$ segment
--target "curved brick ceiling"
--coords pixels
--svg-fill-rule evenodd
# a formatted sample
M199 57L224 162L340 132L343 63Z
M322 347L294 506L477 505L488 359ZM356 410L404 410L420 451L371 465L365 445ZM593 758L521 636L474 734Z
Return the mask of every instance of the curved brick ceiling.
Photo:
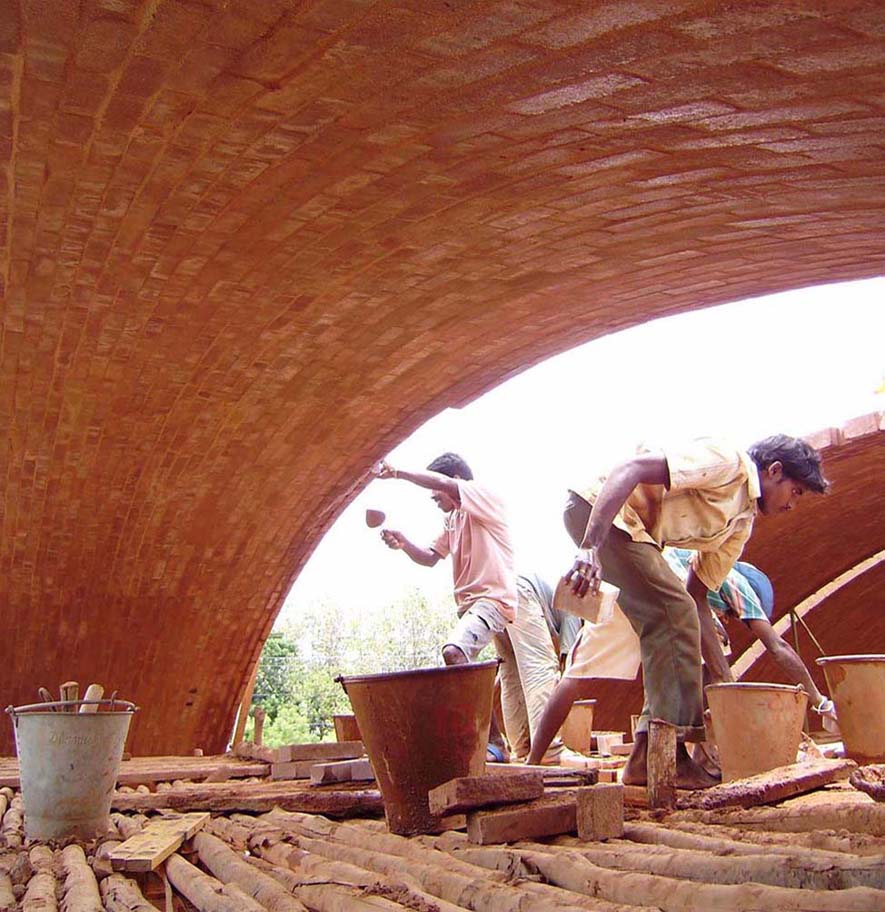
M8 702L30 701L37 685L97 678L144 705L129 746L138 753L220 749L251 663L293 577L375 459L440 408L465 401L549 354L653 316L803 285L870 276L883 272L883 18L879 1L792 4L636 0L590 4L560 0L490 3L347 0L0 0L0 280L3 297L0 409L5 441L0 572L6 623L0 690ZM820 532L854 555L868 547L863 530L836 523ZM795 589L813 589L836 569L822 559L796 573Z

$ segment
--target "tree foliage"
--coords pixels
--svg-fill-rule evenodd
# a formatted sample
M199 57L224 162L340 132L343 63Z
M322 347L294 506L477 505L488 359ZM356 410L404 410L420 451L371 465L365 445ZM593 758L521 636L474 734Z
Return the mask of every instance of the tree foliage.
M348 615L338 606L327 603L306 606L293 622L271 634L264 647L256 680L256 698L267 711L263 741L269 745L325 740L334 736L332 715L352 711L346 694L335 678L340 675L370 674L441 665L441 649L456 619L454 608L448 599L434 605L415 589L382 609ZM245 737L250 738L255 723L249 718Z

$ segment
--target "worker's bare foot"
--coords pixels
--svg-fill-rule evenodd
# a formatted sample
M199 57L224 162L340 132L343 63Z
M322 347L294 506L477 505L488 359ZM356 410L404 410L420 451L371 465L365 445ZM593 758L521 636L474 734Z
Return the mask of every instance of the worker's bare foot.
M647 733L638 731L635 735L633 749L622 772L621 782L626 785L647 785Z
M677 789L695 790L708 788L719 784L720 779L710 773L691 758L685 749L684 745L680 744L677 748L676 777L674 783Z

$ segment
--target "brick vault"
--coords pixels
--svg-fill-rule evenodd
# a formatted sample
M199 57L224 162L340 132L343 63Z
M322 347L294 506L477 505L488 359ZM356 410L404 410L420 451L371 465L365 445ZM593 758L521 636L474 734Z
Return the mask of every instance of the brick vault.
M690 0L455 2L435 0L0 0L0 419L4 430L0 580L5 623L0 688L6 702L23 702L68 676L105 681L144 706L129 743L139 754L221 749L246 678L290 583L329 524L362 483L370 463L442 407L464 402L552 353L652 317L788 288L881 274L885 261L883 16L881 2L721 3ZM878 432L836 442L846 481L824 508L828 522L794 532L808 545L800 561L776 566L779 590L799 600L883 545L883 519L870 508L883 449Z

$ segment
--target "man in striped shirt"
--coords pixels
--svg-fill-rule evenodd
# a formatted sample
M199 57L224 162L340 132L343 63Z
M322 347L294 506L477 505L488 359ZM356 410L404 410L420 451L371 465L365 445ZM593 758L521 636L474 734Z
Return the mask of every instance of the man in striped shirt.
M767 575L750 563L738 561L718 591L707 591L707 603L723 623L734 618L745 624L749 630L762 644L790 682L801 685L808 694L811 708L822 715L826 726L831 728L837 720L833 703L818 689L810 673L801 658L790 645L774 628L771 622L774 605L774 589ZM687 581L694 553L686 549L670 548L662 552L671 568L683 582Z

